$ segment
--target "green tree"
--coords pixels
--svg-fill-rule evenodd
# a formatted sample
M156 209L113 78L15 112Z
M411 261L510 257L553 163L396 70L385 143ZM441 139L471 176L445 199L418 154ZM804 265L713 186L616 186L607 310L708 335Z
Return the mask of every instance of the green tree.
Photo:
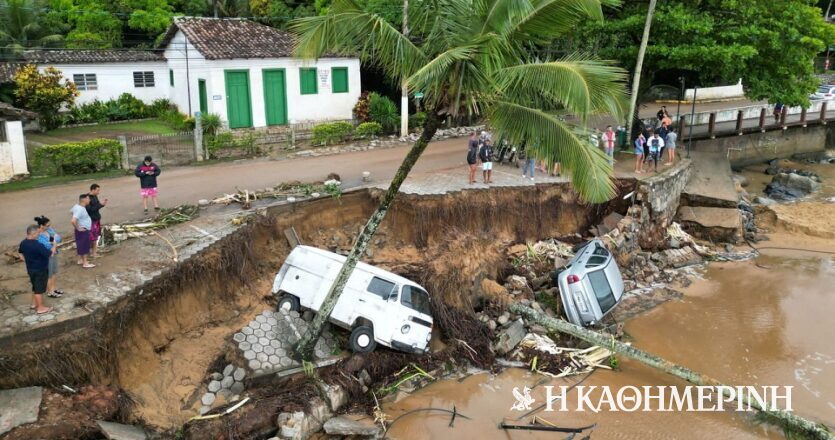
M800 105L808 102L807 97L817 84L813 68L813 59L830 44L835 43L835 30L823 20L821 10L813 0L669 0L659 3L653 22L643 70L642 90L665 75L674 78L681 74L690 79L687 83L707 86L723 83L735 83L741 77L747 94L751 99L767 99L773 102L780 101L790 105ZM617 59L624 67L634 68L649 0L629 2L622 10L611 11L612 16L603 24L597 23L584 26L579 34L567 41L573 49L593 52L604 58Z
M38 12L40 5L33 0L1 0L0 6L0 52L4 57L15 55L27 47L51 45L62 41L63 37L60 33L54 33L52 29L42 26Z
M96 0L49 0L49 7L44 21L57 28L67 28L66 47L71 48L97 48L102 49L122 46L122 31L123 23L118 17L118 11L109 9L115 4Z
M132 29L147 32L150 36L155 37L165 31L171 23L174 10L172 6L165 0L120 0L120 7L128 17L127 24Z
M17 71L14 76L14 81L16 86L15 95L17 102L24 108L38 113L42 128L48 130L58 126L58 120L57 116L60 109L65 106L71 106L78 94L75 84L69 81L64 81L61 71L52 67L47 67L41 74L35 65L29 64Z
M567 111L577 115L583 123L593 113L609 113L621 117L625 106L625 72L611 64L576 55L554 60L539 61L529 56L528 45L548 42L586 22L602 20L601 0L450 0L426 2L410 20L411 32L408 39L381 16L365 12L351 0L335 0L327 15L296 20L290 28L298 35L297 55L314 59L326 53L356 54L364 62L378 67L395 84L405 80L409 89L422 91L427 116L421 134L398 169L380 204L363 229L310 327L298 344L297 351L302 358L310 359L312 350L352 271L386 213L404 180L430 141L444 116L485 115L497 134L517 143L529 139L533 156L552 164L559 158L575 189L588 201L601 202L613 196L612 169L603 153L589 144L581 129L564 122L555 112Z

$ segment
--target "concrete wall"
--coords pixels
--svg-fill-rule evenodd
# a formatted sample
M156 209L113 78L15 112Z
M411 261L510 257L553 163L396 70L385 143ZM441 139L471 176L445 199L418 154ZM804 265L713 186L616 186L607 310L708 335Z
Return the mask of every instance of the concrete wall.
M695 96L699 100L716 100L738 98L744 96L744 92L741 78L738 83L734 85L703 88L699 88L697 92L695 89L685 89L685 100L692 101Z
M759 105L739 107L714 111L716 114L716 123L734 121L736 121L738 111L743 111L743 119L755 119L759 118L762 109L766 108L766 124L772 121L774 105L770 104L768 105ZM820 116L820 111L824 101L813 101L807 109L807 120L811 121L818 120ZM709 123L710 116L711 112L696 112L693 118L693 125L705 125ZM787 107L787 116L794 115L799 115L802 111L802 106ZM687 125L691 125L691 113L685 112L679 115L685 117ZM653 117L644 119L644 122L653 126L657 123L657 119ZM689 110L690 106L682 104L682 110ZM832 109L835 101L830 101L828 108Z
M249 71L250 97L254 127L266 127L266 119L262 73L264 69L285 69L285 75L288 122L292 123L352 118L352 110L361 92L360 64L357 58L324 58L314 61L307 61L291 58L233 60L205 60L191 44L187 44L182 33L178 31L164 54L175 76L174 87L170 88L169 96L183 112L189 112L189 94L191 98L191 114L199 110L198 79L206 80L208 111L219 115L228 123L224 70L245 70ZM319 78L318 94L300 95L299 71L300 67L316 67ZM348 67L349 89L347 93L331 93L331 67ZM186 67L186 52L188 52L188 74ZM190 83L190 95L187 86L187 75Z
M97 90L80 90L75 103L80 104L87 103L97 99L103 101L117 98L123 93L129 93L147 103L159 98L166 98L168 94L168 72L165 61L155 62L78 64L38 65L40 71L50 66L57 68L68 81L73 81L73 74L96 74ZM154 72L154 87L134 87L133 72L141 72L150 71Z
M707 151L727 153L733 167L741 167L761 163L780 158L787 158L795 154L817 152L823 151L826 147L828 137L833 138L829 133L831 129L829 125L816 125L805 127L791 127L784 130L774 130L763 133L753 133L742 136L732 136L694 141L692 154L696 154L700 151Z
M19 175L25 175L29 173L27 165L23 129L21 121L6 121L0 120L0 124L5 124L5 130L7 137L7 142L0 142L0 183L7 182L13 177Z

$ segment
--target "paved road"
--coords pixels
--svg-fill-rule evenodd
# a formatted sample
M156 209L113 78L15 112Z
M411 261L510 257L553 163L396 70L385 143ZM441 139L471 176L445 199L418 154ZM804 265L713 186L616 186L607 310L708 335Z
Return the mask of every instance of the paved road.
M276 161L261 159L197 167L181 167L164 169L159 179L160 189L160 201L163 207L170 207L185 203L195 204L199 198L211 198L234 191L236 186L242 189L258 189L293 180L305 181L324 180L330 172L338 173L347 187L360 185L363 171L370 171L375 181L391 179L408 150L407 146L394 148L316 157ZM22 238L24 229L38 215L46 215L59 232L71 232L69 211L79 195L87 191L92 181L86 180L54 186L0 194L0 243L11 244ZM143 218L138 181L134 176L127 176L99 181L102 186L101 198L109 198L109 204L102 212L106 224ZM431 171L465 164L466 138L432 142L415 166L415 171Z

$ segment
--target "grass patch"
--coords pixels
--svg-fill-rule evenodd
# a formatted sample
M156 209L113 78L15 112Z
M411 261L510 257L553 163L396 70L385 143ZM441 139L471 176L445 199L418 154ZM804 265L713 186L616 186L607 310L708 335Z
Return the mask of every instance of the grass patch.
M27 133L26 137L34 141L48 144L89 140L99 138L115 138L120 135L135 136L177 133L169 125L158 119L150 119L141 121L133 121L72 127L60 128L43 133Z
M124 176L130 173L124 170L111 170L102 172L89 174L79 175L51 176L32 177L24 180L16 181L0 184L0 193L23 190L56 185L74 181L111 178Z

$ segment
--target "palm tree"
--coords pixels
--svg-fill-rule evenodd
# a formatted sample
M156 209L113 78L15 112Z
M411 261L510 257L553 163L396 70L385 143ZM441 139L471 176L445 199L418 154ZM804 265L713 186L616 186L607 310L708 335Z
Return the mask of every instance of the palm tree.
M395 84L404 82L410 90L423 92L427 116L421 135L402 162L380 204L365 226L311 325L297 346L297 353L304 359L310 359L313 347L347 280L394 199L407 175L432 138L445 116L484 115L497 135L516 143L526 140L537 140L533 155L552 166L558 158L577 192L588 201L601 202L614 196L612 170L604 154L589 143L582 128L589 115L605 112L621 118L625 105L625 71L610 64L579 54L556 60L537 60L529 54L532 47L552 40L589 20L603 20L601 4L613 5L614 0L426 0L410 14L410 33L407 37L380 16L362 11L352 0L335 0L328 15L298 19L291 24L291 29L298 37L296 52L301 57L314 59L328 53L359 56L364 63L378 67ZM572 112L582 123L572 127L559 114Z
M59 34L47 34L47 30L38 23L37 4L32 0L5 0L0 2L0 40L0 52L6 55L18 53L28 47L60 42L64 37Z

